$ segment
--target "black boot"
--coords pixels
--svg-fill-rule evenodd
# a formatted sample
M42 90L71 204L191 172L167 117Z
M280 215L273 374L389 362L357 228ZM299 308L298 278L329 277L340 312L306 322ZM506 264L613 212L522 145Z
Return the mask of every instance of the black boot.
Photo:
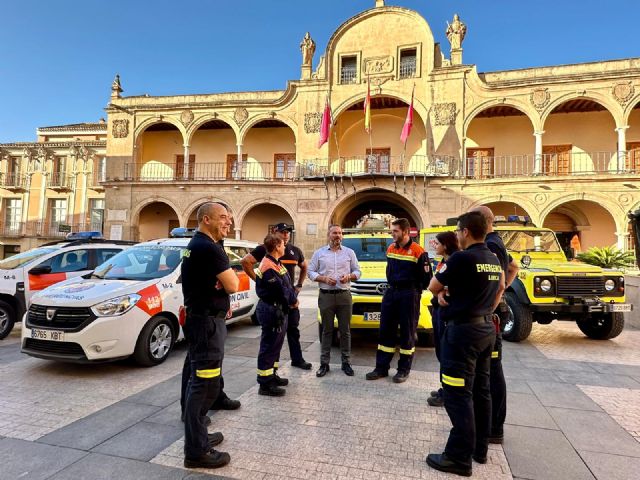
M257 392L261 395L270 396L277 396L277 397L285 395L286 390L280 387L273 381L267 384L260 385L259 392Z
M274 382L277 386L281 387L286 386L289 384L289 380L285 378L279 377L276 373L274 376Z
M187 468L219 468L227 465L230 461L229 453L212 450L210 452L195 458L185 457L184 462L184 466Z
M377 368L372 371L366 374L366 379L369 380L375 380L386 377L388 376L388 372L379 370Z
M462 476L466 476L468 477L472 475L472 468L451 459L444 453L440 454L429 454L426 459L426 462L430 467L443 472L453 473Z

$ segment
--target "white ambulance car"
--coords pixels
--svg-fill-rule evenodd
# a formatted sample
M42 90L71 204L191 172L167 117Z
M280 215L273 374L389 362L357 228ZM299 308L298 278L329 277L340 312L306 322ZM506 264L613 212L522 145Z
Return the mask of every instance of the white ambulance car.
M43 245L0 261L0 339L6 337L11 331L16 321L22 318L32 296L36 293L59 282L86 274L132 244L132 242L111 241L93 237L78 239L71 237L68 239Z
M82 363L114 360L131 356L142 366L158 365L166 359L177 340L183 338L179 323L179 311L183 303L179 264L190 238L171 238L140 243L120 253L98 267L92 274L55 285L34 296L23 321L22 336L22 351L31 356L47 359ZM252 317L258 300L253 283L241 268L240 259L258 244L254 242L228 239L225 243L225 249L240 279L240 292L230 295L232 312L231 322Z

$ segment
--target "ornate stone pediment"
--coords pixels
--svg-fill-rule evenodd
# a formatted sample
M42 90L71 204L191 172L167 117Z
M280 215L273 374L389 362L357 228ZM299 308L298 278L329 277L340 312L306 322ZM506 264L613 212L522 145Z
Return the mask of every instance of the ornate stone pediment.
M305 113L304 122L304 128L306 133L316 133L320 131L323 113L321 112L311 112L309 113Z
M376 75L390 73L394 72L394 57L390 55L385 56L381 56L365 58L363 64L363 71L364 75Z
M119 120L114 120L112 128L112 134L114 138L126 138L129 133L129 119L117 119Z
M444 103L434 104L433 107L434 121L435 125L451 125L455 123L456 115L457 115L456 104L454 101L449 103Z

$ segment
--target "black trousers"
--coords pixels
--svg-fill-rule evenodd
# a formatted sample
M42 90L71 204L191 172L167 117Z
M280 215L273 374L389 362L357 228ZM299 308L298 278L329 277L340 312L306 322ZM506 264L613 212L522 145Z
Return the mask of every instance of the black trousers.
M189 352L187 351L184 362L182 371L181 384L181 395L180 402L182 415L184 416L187 391L189 382L191 378L191 364ZM220 391L217 397L209 408L210 411L215 404L224 400L227 396L224 390L224 380L222 374L220 377Z
M443 334L441 358L441 376L445 408L453 426L444 452L451 458L470 467L472 454L487 456L488 441L491 425L491 399L489 381L491 354L495 340L495 328L491 322L478 324L456 325L448 323Z
M432 320L432 326L433 330L434 340L435 353L438 361L441 361L441 348L442 339L444 331L444 323L441 318L439 305L432 305L430 309Z
M204 422L204 418L208 410L220 393L221 371L224 354L224 344L226 337L226 330L225 311L216 316L196 315L192 314L188 315L184 331L189 347L189 357L191 374L190 379L187 383L184 412L185 418L185 439L184 452L186 457L195 458L205 454L209 451L207 428Z
M490 370L490 390L492 402L492 417L491 436L502 436L507 412L507 394L506 383L503 371L502 362L502 336L500 332L496 334L495 343L492 352ZM502 318L509 312L501 311L499 306L496 312L501 318L501 326L507 322Z
M300 315L300 310L297 308L293 308L289 311L287 324L286 335L291 359L292 363L299 363L303 361L303 356L300 341L300 333L299 329Z
M376 370L384 372L389 370L391 361L396 351L398 328L400 328L400 354L398 362L398 371L410 372L415 349L415 339L420 310L420 304L421 292L414 289L405 289L399 290L390 288L386 291L382 299L378 349L376 355Z
M287 331L287 315L285 314L279 323L277 308L260 300L256 309L257 317L262 329L259 352L257 359L257 382L261 385L267 385L273 381L278 367L278 363L285 336Z

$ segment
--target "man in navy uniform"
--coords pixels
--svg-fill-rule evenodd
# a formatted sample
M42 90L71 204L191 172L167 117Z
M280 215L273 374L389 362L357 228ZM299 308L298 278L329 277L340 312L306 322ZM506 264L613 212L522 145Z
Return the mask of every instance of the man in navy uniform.
M484 243L487 228L483 216L477 212L470 212L459 216L456 232L462 251L454 253L431 281L429 288L438 299L441 310L440 314L445 324L441 350L441 380L444 397L444 405L453 425L443 454L429 454L426 460L428 465L437 470L467 476L472 475L472 458L479 463L486 463L491 423L491 399L489 383L490 361L495 339L493 315L504 290L504 274L497 258ZM448 293L445 299L445 285Z
M273 229L273 233L284 241L285 247L284 255L280 258L280 262L286 268L290 278L291 284L294 285L296 296L301 291L307 272L307 262L301 249L290 243L291 234L293 231L293 226L286 223L278 223ZM312 364L304 359L300 342L300 332L299 328L300 316L300 309L297 307L290 309L288 314L286 336L288 344L292 366L306 370L312 369ZM267 253L264 245L260 245L242 259L242 266L247 275L255 281L256 277L254 270L254 265L259 262L265 257ZM297 266L300 270L297 282L295 272Z

